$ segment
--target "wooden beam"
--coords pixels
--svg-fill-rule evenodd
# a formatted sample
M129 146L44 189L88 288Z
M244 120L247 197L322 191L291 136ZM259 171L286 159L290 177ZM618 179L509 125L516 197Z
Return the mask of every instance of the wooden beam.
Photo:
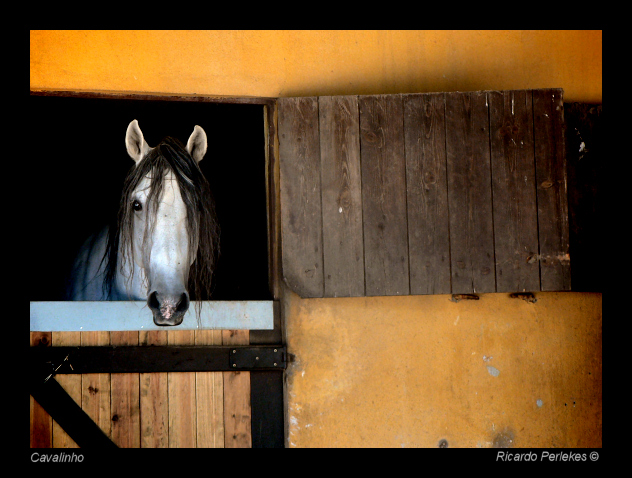
M540 291L539 265L537 260L538 248L538 235L534 148L533 139L533 112L531 91L516 91L488 92L490 112L490 135L493 203L494 245L495 252L497 292L511 292Z
M140 387L141 448L168 448L169 444L168 423L169 412L168 401L168 381L167 372L154 372L150 373L139 373ZM167 330L156 330L139 332L139 346L167 346Z
M207 95L187 94L159 93L153 93L149 94L125 91L88 91L66 90L53 90L40 89L36 90L30 90L30 96L45 96L62 97L112 99L158 101L169 101L192 102L211 103L234 104L250 104L273 105L277 98L265 97L235 96Z
M139 448L141 439L140 424L140 377L138 373L116 373L111 375L111 405L112 439L120 448ZM123 332L111 332L110 337L111 345L118 346L137 346L139 342L139 333L134 331L125 331Z
M51 417L37 401L31 395L30 400L30 448L52 448L52 443L53 424ZM51 343L51 332L30 332L30 343L31 347L50 347Z
M65 390L69 397L73 399L80 408L81 406L82 397L81 382L81 375L67 375L58 377L58 384ZM80 332L52 332L51 348L62 346L80 346L81 342L81 336ZM79 446L74 441L57 422L53 421L53 448L75 448Z
M291 289L298 293L301 297L322 297L324 293L323 274L320 148L318 110L318 100L314 96L304 98L282 98L278 100L281 204L282 228L282 246L285 251L282 255L284 279Z
M361 140L362 200L363 206L365 269L365 287L367 296L396 295L406 295L410 294L409 275L407 215L406 206L406 170L403 123L403 105L401 95L359 96Z
M363 296L365 292L364 279L364 253L360 153L360 141L358 100L356 96L319 97L320 145L320 160L322 187L323 242L324 266L324 297L332 297Z
M197 442L197 448L223 448L225 443L224 416L224 392L222 372L215 371L213 372L196 372ZM222 332L218 330L201 330L195 332L195 346L213 345L217 346L222 344Z
M197 444L197 417L196 394L196 378L194 372L168 372L168 379L169 429L169 448L195 448ZM194 345L194 330L175 330L167 332L168 338L168 345Z
M474 92L470 93L446 93L446 143L451 255L452 294L488 293L496 291L495 279L494 244L492 214L492 196L490 162L488 101L486 92Z
M111 380L110 373L91 373L82 375L82 408L102 430L108 437L112 436L111 431L112 427L111 402ZM81 346L110 346L110 332L81 332Z
M406 173L410 278L411 294L447 294L451 293L450 272L450 250L448 205L446 167L445 94L426 94L404 95L404 123L406 154Z
M252 422L250 372L241 371L239 372L223 372L224 402L224 429L225 435L224 444L225 448L252 448ZM223 345L247 345L249 341L249 330L235 330L233 331L222 331L222 337Z
M545 89L533 91L534 131L539 231L541 291L557 291L570 290L571 286L569 243L569 228L564 125L563 91L559 89Z

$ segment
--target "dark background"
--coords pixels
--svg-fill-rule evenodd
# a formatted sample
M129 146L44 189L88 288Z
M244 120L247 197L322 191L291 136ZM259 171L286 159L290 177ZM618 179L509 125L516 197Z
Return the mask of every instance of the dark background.
M136 118L149 146L154 147L166 136L176 137L185 145L196 124L204 128L208 138L208 150L200 165L213 190L221 233L220 245L221 253L214 278L213 300L271 300L268 282L264 115L264 108L260 105L225 104L186 102L29 96L30 129L26 149L31 153L21 166L29 179L27 193L29 197L29 300L63 300L68 273L77 250L88 236L102 227L117 210L124 178L135 162L127 155L124 138L128 124Z

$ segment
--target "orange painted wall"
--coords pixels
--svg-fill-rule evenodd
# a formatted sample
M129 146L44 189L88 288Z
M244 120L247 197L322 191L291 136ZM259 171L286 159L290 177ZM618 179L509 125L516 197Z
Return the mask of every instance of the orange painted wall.
M285 288L283 306L289 351L297 357L288 370L288 447L434 447L444 438L450 447L531 446L553 447L572 446L599 447L602 443L602 294L568 293L538 293L536 304L509 298L507 294L484 294L479 301L452 302L448 296L303 300ZM98 31L33 31L30 36L30 89L109 91L240 96L292 96L486 90L563 87L566 101L602 103L602 35L600 31L328 31L324 32L248 31Z
M426 92L563 87L568 101L602 102L602 35L599 31L251 31L34 31L30 34L30 84L33 89L59 89L183 93L279 97L288 96Z
M289 300L288 344L298 361L291 366L288 384L289 398L289 445L299 447L436 447L441 440L447 440L449 447L600 447L602 442L601 294L541 293L535 303L509 298L507 294L483 294L478 301L452 302L450 295L398 297L302 300L293 295Z

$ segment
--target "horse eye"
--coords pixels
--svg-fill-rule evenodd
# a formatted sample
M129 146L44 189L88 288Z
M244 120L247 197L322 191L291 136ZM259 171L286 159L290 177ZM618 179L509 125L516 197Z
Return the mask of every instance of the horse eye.
M135 212L136 211L141 211L142 209L142 205L138 200L134 200L132 206Z

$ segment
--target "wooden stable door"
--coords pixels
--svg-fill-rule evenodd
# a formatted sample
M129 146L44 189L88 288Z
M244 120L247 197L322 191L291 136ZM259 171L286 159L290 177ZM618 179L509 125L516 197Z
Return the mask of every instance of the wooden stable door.
M451 93L289 98L278 99L283 259L284 281L302 297L323 297L510 292L561 291L570 289L569 235L562 90L555 89Z
M230 214L225 211L223 237L232 247L222 248L225 261L224 279L216 277L218 285L213 300L220 301L226 310L221 319L212 314L212 327L243 330L164 330L117 332L80 332L77 324L58 332L31 332L31 347L70 346L178 346L279 345L282 341L281 322L278 313L274 319L274 328L261 326L250 321L242 321L231 312L230 301L271 301L279 299L278 264L277 202L275 98L225 98L194 96L161 96L107 93L31 91L31 106L43 113L41 129L49 132L62 129L80 112L89 113L100 124L125 112L143 117L143 124L150 125L154 119L174 118L176 123L187 117L186 131L194 124L203 125L209 133L222 139L213 143L212 153L219 161L207 160L201 163L207 177L216 180L214 193L217 200L224 193L224 204L233 205L240 214ZM120 447L144 448L219 447L283 447L285 442L283 415L283 371L256 371L58 374L53 377L109 438ZM76 445L31 396L30 431L31 447L71 447ZM220 161L226 154L223 148L231 148L230 134L239 134L249 147L240 152L249 162ZM249 211L257 211L244 222L241 202L232 200L235 194L246 201L255 196L256 208L248 204ZM224 177L238 178L254 196L245 195ZM65 122L61 120L50 126L50 111L65 111ZM251 266L256 258L257 269L247 276L242 273L244 266ZM47 273L62 270L56 262L45 268ZM265 131L265 151L261 146L261 126ZM241 241L248 246L250 254L243 255ZM257 283L240 280L246 276L256 278ZM50 176L42 177L41 184L50 184ZM103 187L109 191L114 183L105 182ZM55 298L37 298L33 301L60 300ZM129 166L127 157L121 164L126 170ZM50 320L52 308L43 312ZM248 228L249 234L242 234L242 225ZM113 154L117 154L120 146L113 145ZM50 278L46 276L40 282L46 285ZM230 128L236 121L240 128ZM70 322L63 315L60 321ZM74 210L71 219L76 223ZM48 246L57 252L53 243Z
M67 392L117 446L129 448L191 448L252 447L251 420L251 372L171 372L166 373L130 373L59 375L55 377ZM249 343L249 331L207 331L92 332L31 332L31 346L141 345L244 345ZM31 397L30 445L39 448L56 448L77 447L72 440Z

